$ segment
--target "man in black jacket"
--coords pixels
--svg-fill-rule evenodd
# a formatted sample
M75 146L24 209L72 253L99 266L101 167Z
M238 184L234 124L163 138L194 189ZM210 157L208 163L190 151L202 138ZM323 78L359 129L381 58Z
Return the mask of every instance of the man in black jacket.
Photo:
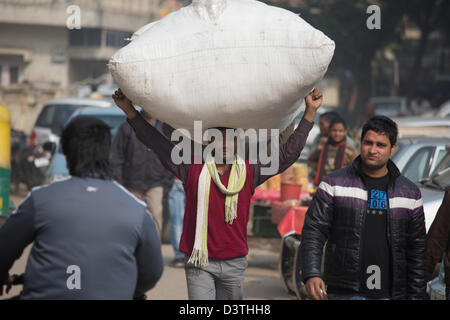
M390 118L376 115L365 124L362 131L360 156L356 158L352 165L334 172L325 178L318 188L306 216L301 247L302 273L308 295L313 299L321 299L328 293L328 299L351 299L355 300L378 299L421 299L426 297L426 234L423 207L420 191L415 184L403 176L390 158L396 148L397 126ZM326 242L324 272L321 271L323 248Z
M139 199L145 202L157 225L160 235L162 235L163 219L163 199L167 197L174 180L174 176L161 163L154 151L146 147L143 143L138 140L134 131L128 122L124 122L119 128L111 148L111 163L112 175L115 180L124 186ZM152 118L144 111L142 111L144 118L162 132L162 123Z
M446 299L450 301L450 180L448 187L447 185L443 201L434 219L427 236L427 280L431 281L433 278L433 274L437 263L443 260L445 273L446 295Z

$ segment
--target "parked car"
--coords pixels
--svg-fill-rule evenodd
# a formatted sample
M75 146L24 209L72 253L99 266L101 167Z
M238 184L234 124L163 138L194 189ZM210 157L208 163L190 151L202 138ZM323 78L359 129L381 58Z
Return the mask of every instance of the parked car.
M96 107L87 107L85 108L79 109L72 114L67 121L67 123L71 121L74 118L81 115L88 116L92 116L100 119L107 123L111 128L111 133L113 140L120 125L126 120L126 116L119 108L115 107L108 108ZM66 178L69 174L68 170L65 156L64 156L60 147L58 147L58 150L55 154L52 159L47 173L46 182L49 183Z
M71 117L67 121L67 123L71 121L74 118L81 115L86 116L92 116L97 118L103 121L111 127L111 133L114 138L120 125L126 120L126 116L122 110L115 106L113 107L109 107L105 108L101 107L89 107L80 109L73 113Z
M436 116L438 118L450 118L450 100L448 100L440 106L439 110L437 111Z
M407 103L407 99L404 97L385 97L381 96L379 97L372 97L368 102L374 105L374 111L375 115L383 115L389 117L397 117L406 116L412 113L411 112L408 107Z
M42 145L47 141L54 142L58 142L61 131L63 126L70 117L77 109L87 107L100 107L105 108L114 106L111 100L101 99L75 98L63 98L61 99L55 99L47 101L44 105L39 115L38 116L31 134L31 146Z
M412 181L416 182L429 177L446 153L446 145L450 143L450 138L436 138L414 137L399 139L397 149L392 158L402 174Z
M419 186L422 194L423 204L425 215L426 230L428 231L431 225L442 202L446 188L450 186L450 145L447 145L446 153L435 169L430 178L421 180Z
M394 118L392 120L396 122L398 126L399 138L410 137L422 136L439 138L444 137L450 137L450 117L446 118L435 118L437 117L429 118L417 116L412 117Z

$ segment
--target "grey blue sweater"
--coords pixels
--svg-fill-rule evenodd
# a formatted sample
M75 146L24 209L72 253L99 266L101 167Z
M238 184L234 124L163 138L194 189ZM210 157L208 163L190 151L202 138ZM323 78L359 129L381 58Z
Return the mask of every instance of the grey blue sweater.
M4 282L10 268L29 244L33 243L25 271L22 299L131 299L142 296L145 292L153 287L162 275L163 265L160 240L153 220L147 211L144 203L138 200L117 183L111 180L72 177L66 180L42 187L35 188L8 219L0 230L0 281Z

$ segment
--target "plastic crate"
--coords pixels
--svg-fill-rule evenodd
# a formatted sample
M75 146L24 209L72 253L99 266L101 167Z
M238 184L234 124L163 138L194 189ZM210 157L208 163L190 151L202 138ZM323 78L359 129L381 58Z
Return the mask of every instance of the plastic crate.
M263 237L268 237L272 238L275 237L279 238L280 237L279 233L277 229L277 224L273 224L271 216L272 210L271 205L262 205L256 204L253 206L253 210L252 219L253 219L252 232L254 236Z
M256 218L262 217L269 218L271 217L271 206L269 203L268 205L254 204L253 209L253 217Z
M256 236L261 237L280 238L280 235L277 229L277 225L272 223L270 219L261 218L259 219L255 219L253 223L253 235Z

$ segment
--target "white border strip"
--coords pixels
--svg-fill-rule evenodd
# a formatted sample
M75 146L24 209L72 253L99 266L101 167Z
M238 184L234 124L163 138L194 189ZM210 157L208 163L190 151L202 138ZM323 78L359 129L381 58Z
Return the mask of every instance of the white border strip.
M397 197L395 198L389 199L389 205L391 209L394 208L404 208L413 210L418 208L422 206L423 202L422 198L418 199L419 200L401 197Z
M335 186L331 186L327 183L323 181L319 184L319 189L321 189L327 193L332 197L346 197L355 198L366 201L368 200L367 190L366 190L360 188L350 187Z
M138 198L133 194L129 191L123 186L117 182L118 181L113 180L113 183L117 185L120 188L134 199L139 203L148 209L146 203Z

